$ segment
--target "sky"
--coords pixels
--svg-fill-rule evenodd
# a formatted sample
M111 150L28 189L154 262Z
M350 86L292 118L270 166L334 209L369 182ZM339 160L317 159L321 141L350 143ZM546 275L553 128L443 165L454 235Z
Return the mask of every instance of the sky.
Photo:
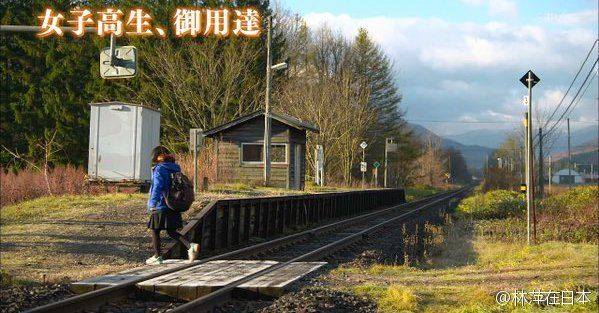
M421 124L441 135L452 135L480 129L509 129L519 126L526 109L522 98L528 93L518 79L531 68L542 80L533 90L533 121L538 116L549 116L560 101L598 35L597 0L519 0L438 0L416 1L392 0L362 1L352 0L282 0L282 6L301 15L310 27L315 28L325 24L351 38L357 34L358 28L365 27L390 58L394 66L395 80L403 98L400 106L409 121ZM598 96L596 70L591 75L592 83L570 116L573 129L597 124ZM597 56L597 47L588 62L570 94L575 93ZM561 109L571 101L567 96Z

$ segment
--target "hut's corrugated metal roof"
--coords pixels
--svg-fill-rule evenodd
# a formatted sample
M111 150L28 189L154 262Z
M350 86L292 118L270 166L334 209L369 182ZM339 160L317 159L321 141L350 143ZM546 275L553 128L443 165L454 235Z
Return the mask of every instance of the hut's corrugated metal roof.
M272 118L280 122L297 129L304 130L308 130L314 132L319 133L319 129L315 125L301 120L295 117L286 114L280 113L270 112L271 118ZM218 133L240 124L261 116L264 116L264 110L259 110L254 112L213 128L204 132L205 137L210 137Z

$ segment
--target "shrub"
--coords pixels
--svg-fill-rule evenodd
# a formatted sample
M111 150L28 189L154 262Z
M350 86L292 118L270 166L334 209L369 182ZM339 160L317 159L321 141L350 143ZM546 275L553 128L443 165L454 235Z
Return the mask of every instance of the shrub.
M85 178L86 174L83 168L67 165L65 166L57 166L49 170L47 177L43 172L33 169L26 169L16 172L5 171L0 168L0 206L4 206L15 203L48 195L79 194L85 192Z
M599 186L579 186L548 197L538 202L536 211L537 225L537 237L539 241L561 240L571 242L597 242L599 231ZM475 226L477 233L503 240L521 240L526 238L526 221L524 196L512 191L497 190L484 193L479 193L463 200L457 209L458 216L478 219Z
M524 200L524 196L515 191L499 190L495 190L484 193L479 193L473 196L467 198L462 201L457 208L457 212L459 216L477 219L498 219L521 216L526 207Z
M564 240L572 242L596 242L599 231L599 211L598 207L599 191L599 187L595 186L580 186L547 198L539 203L538 228L541 229L540 235L540 239L549 240Z
M387 287L372 285L371 283L366 285L361 285L354 288L355 292L359 294L366 294L376 299L378 308L382 312L396 312L413 311L417 308L419 300L414 291L407 287L393 284Z
M409 187L406 188L406 200L411 202L417 200L431 196L440 191L439 190L439 189L426 185L420 184L416 184L416 185Z

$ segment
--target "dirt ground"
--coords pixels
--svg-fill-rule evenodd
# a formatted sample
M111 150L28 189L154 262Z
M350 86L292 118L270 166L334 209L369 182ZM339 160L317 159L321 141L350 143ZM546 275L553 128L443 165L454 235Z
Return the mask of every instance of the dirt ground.
M151 238L146 226L148 215L146 211L147 194L109 194L100 196L63 196L42 198L2 208L2 224L0 228L0 260L3 276L3 284L39 282L63 283L119 271L141 265L151 254ZM223 198L232 198L277 195L288 191L266 189L258 191L254 190L219 190L202 193L190 211L184 214L184 220L210 201ZM168 244L168 239L163 241L163 245Z

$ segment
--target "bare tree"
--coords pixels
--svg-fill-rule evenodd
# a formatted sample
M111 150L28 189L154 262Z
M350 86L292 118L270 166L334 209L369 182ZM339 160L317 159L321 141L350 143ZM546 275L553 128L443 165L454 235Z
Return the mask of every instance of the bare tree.
M52 132L46 132L44 137L34 144L34 145L39 151L33 155L39 155L41 151L41 158L37 157L29 158L16 151L11 150L4 146L1 147L16 159L26 163L30 167L38 171L43 172L47 190L49 195L53 195L49 177L50 173L50 165L56 154L62 150L62 148L57 140L57 128ZM41 165L36 163L34 160L38 160L41 159Z
M139 100L148 104L161 107L164 130L170 134L168 138L175 142L186 142L189 128L196 127L207 129L260 108L263 101L263 80L256 68L257 64L262 56L261 49L257 48L258 42L249 39L231 38L224 40L206 38L201 42L187 42L177 45L169 41L156 42L143 57L147 65L147 70L141 74L148 83L148 87L137 92Z
M291 52L304 62L301 67L291 72L288 79L280 81L277 90L277 107L294 116L316 123L320 129L320 133L308 137L309 164L313 162L312 152L315 145L320 144L325 147L325 168L327 180L342 181L347 184L352 183L352 171L358 163L359 143L365 139L366 130L376 119L375 112L368 107L369 95L369 86L350 69L350 61L353 53L349 42L341 35L324 26L311 35L300 25L296 40L308 42L307 46Z
M444 154L441 148L441 143L439 139L430 136L424 139L424 144L421 156L416 161L418 165L416 182L432 186L439 186L444 182L446 172L444 166L445 160L443 156Z

